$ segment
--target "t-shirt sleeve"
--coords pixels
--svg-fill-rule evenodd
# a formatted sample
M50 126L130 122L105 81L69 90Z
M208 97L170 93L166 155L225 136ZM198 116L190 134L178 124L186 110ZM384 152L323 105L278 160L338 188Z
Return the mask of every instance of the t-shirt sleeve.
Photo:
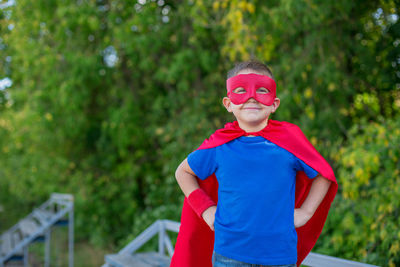
M308 178L312 179L316 177L318 174L319 173L305 163L300 159L296 157L295 158L296 162L295 163L295 170L298 171L304 171L308 177Z
M193 171L200 179L204 180L215 172L217 168L216 157L216 148L211 148L207 149L200 149L196 150L189 154L187 158L188 163L190 167Z

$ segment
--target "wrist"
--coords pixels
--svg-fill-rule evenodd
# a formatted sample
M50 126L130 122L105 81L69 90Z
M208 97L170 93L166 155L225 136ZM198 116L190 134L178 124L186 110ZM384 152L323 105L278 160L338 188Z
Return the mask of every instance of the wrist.
M190 193L190 194L187 198L189 204L197 215L201 218L202 218L202 216L203 212L212 206L216 206L216 204L211 198L203 189L199 188Z

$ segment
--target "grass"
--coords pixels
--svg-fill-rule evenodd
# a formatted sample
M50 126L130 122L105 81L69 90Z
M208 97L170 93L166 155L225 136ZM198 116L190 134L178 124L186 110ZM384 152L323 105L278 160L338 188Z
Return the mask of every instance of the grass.
M105 250L105 249L91 245L86 241L79 241L74 243L74 267L81 267L100 266L104 264L104 256L107 254L116 253L113 251ZM67 228L61 227L52 227L51 242L51 249L50 266L55 267L67 267L69 258L68 253L68 232ZM38 242L31 245L29 249L30 256L29 261L31 267L39 267L44 266L44 254L45 246L44 242Z

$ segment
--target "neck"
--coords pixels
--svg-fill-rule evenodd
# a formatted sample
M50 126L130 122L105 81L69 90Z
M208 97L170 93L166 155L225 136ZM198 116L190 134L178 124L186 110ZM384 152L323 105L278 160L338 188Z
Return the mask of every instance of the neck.
M264 129L268 124L268 117L267 119L263 121L260 123L256 123L250 124L252 123L246 123L238 120L239 127L243 130L248 133L251 132L258 132Z

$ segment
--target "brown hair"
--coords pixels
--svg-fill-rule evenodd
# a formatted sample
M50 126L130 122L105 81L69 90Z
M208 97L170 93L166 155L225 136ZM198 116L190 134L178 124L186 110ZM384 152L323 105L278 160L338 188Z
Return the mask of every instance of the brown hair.
M234 68L228 71L227 75L227 79L237 75L241 70L248 69L265 73L273 79L274 79L272 72L269 67L259 61L255 60L251 60L242 62L236 64Z

